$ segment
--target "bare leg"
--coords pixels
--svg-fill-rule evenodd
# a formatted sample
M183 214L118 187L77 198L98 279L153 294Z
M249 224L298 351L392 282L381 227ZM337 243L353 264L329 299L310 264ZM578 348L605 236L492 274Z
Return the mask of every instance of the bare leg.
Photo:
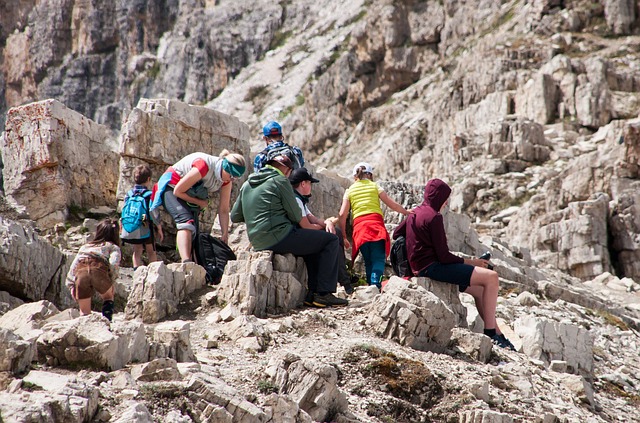
M114 287L112 284L111 288L104 293L103 294L99 294L103 300L104 301L113 301L114 297Z
M142 257L143 249L143 245L141 244L134 244L133 247L133 256L132 254L133 267L136 268L140 266L144 265L144 263Z
M157 255L153 245L151 244L146 244L146 246L145 246L148 259L149 263L151 263L157 261L158 261Z
M183 230L178 230L177 235L177 244L179 253L182 261L191 260L192 240L192 232L187 229L181 229Z
M496 329L496 333L501 333L497 325L495 316L499 286L499 281L497 272L487 269L479 267L475 267L471 276L470 287L465 291L473 296L476 302L480 316L483 318L485 329Z
M88 299L77 299L77 302L80 310L80 314L83 315L90 315L92 310L91 305L91 298L86 298Z

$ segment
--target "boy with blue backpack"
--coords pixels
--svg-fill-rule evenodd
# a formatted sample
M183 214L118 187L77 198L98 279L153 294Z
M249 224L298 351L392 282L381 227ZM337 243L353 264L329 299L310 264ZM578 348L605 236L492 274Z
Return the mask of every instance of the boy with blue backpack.
M133 255L132 259L134 271L138 267L144 264L142 258L143 250L146 251L149 262L158 261L155 246L155 236L157 231L158 240L162 241L163 237L163 233L161 225L153 221L149 209L152 191L150 189L152 172L147 165L138 165L134 170L133 174L135 186L126 194L121 214L121 241L133 245Z

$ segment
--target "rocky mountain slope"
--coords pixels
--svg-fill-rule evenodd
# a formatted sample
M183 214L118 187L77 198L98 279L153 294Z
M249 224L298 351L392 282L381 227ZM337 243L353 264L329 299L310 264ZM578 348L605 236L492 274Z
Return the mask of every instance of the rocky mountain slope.
M3 421L368 421L529 422L638 421L640 236L640 27L637 4L630 0L576 1L305 1L257 2L146 0L105 2L8 0L0 5L0 110L3 181L0 202L0 345L0 414ZM197 267L152 266L134 274L125 268L119 280L120 311L112 325L97 316L78 319L60 282L70 258L95 223L92 219L114 211L136 163L149 163L157 174L183 154L196 149L214 154L228 145L248 157L262 146L257 133L267 118L282 121L288 141L301 147L323 179L312 208L320 215L334 214L352 164L363 159L374 164L376 179L390 181L387 190L407 207L420 203L420 186L433 176L448 180L454 188L449 233L452 249L471 256L490 248L501 276L500 318L519 352L490 349L466 300L426 281L393 282L383 295L361 287L347 309L320 311L295 307L306 278L293 257L268 257L248 251L242 226L235 228L232 243L241 256L218 288L206 287ZM171 233L162 257L171 262ZM216 216L208 213L203 220L208 227ZM391 227L399 217L388 214Z

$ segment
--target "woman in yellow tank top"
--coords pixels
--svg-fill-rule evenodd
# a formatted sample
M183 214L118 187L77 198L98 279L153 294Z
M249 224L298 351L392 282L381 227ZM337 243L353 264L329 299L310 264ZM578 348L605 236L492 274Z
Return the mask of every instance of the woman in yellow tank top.
M384 272L385 262L390 250L390 239L384 223L383 213L380 204L380 199L391 209L404 215L411 213L392 199L386 193L378 184L373 181L372 168L368 163L362 162L354 167L353 174L355 181L345 192L339 216L340 222L340 227L345 228L347 216L351 209L353 224L353 232L352 261L357 256L358 252L362 252L365 264L367 282L371 285L376 285L380 290L382 277ZM349 243L343 230L344 243L348 249Z

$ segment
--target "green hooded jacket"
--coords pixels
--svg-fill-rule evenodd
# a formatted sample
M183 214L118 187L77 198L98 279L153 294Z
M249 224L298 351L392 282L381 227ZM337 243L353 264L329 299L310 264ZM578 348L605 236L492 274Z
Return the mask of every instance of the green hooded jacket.
M283 240L302 219L301 211L296 201L293 189L288 179L278 170L270 166L265 166L260 172L251 174L241 188L239 195L232 209L230 218L234 222L246 222L248 237L254 249L259 250L268 249Z

